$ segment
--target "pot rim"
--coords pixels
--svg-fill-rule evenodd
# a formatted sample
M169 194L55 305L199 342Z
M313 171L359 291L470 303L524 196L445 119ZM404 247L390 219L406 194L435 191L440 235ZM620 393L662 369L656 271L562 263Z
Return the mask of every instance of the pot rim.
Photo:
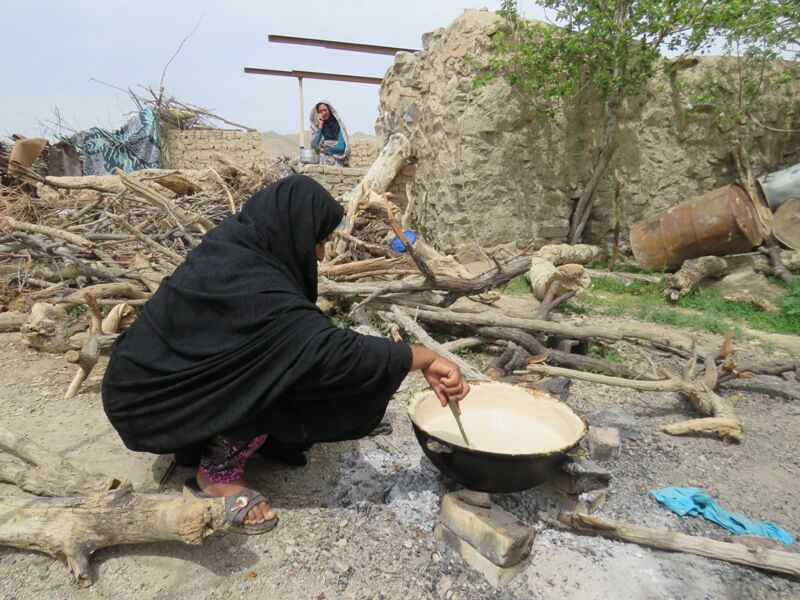
M483 385L490 385L523 391L533 398L539 395L544 399L563 405L581 422L581 429L575 441L566 445L547 452L535 453L503 453L486 451L473 448L464 445L446 441L432 434L418 423L414 418L413 411L425 397L434 392L430 389L424 389L417 392L413 395L408 404L406 410L414 428L422 432L431 439L451 448L462 450L478 455L495 458L506 458L510 457L519 458L544 458L560 454L565 454L577 446L586 435L588 428L586 420L571 407L559 399L545 392L537 390L535 394L532 390L510 384L497 382L475 382L469 381L470 386L475 387Z

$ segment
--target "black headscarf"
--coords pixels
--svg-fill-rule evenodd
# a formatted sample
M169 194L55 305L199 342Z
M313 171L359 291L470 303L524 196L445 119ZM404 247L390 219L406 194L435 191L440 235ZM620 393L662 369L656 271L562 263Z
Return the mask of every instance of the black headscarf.
M253 196L238 214L230 217L209 232L171 277L166 278L133 325L117 339L103 382L104 410L129 449L166 454L201 442L216 434L238 429L248 422L253 433L269 433L289 443L333 438L381 412L411 366L411 350L405 345L360 335L332 324L314 304L317 296L317 266L314 245L328 237L341 220L344 211L323 187L310 178L300 176L283 179Z
M330 107L327 103L321 102L317 104L317 110L320 104L325 104L329 109L329 115L327 120L323 122L322 129L323 138L327 140L338 140L340 131L340 126Z

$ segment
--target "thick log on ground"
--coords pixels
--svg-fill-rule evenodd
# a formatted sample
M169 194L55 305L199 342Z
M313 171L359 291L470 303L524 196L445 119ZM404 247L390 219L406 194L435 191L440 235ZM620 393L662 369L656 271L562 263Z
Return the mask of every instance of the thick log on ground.
M738 543L722 542L703 537L684 534L669 530L650 528L604 520L588 515L574 513L560 515L559 520L578 531L617 540L634 543L658 549L688 553L724 561L750 566L772 572L787 574L796 578L800 577L800 554L778 550L762 548L754 550Z
M727 264L724 259L714 256L706 256L685 261L679 270L668 278L668 288L664 293L670 300L675 301L694 290L701 281L710 278L718 279L727 273Z
M89 558L96 550L114 545L174 540L190 544L199 544L223 524L224 499L201 500L155 494L136 494L128 481L117 488L91 497L56 498L0 497L0 545L45 552L57 558L65 560L75 582L83 588L92 584Z
M44 552L66 561L74 579L81 586L92 585L89 557L97 549L114 545L172 540L178 540L188 544L198 544L214 531L223 527L224 513L224 499L190 499L160 494L135 494L130 483L86 471L69 463L61 455L43 448L26 438L0 427L0 481L13 484L30 493L53 497L0 496L0 545Z

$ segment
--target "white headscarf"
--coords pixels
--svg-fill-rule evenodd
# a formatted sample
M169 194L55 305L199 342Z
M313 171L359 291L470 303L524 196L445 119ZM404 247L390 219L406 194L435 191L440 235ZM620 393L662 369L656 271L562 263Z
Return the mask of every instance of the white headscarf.
M317 123L318 117L317 108L320 103L327 105L332 116L335 118L339 125L345 144L345 151L340 155L343 160L350 156L350 148L349 137L344 123L333 105L328 100L320 100L314 103L309 116L310 122L310 127L313 137L317 132L320 129Z

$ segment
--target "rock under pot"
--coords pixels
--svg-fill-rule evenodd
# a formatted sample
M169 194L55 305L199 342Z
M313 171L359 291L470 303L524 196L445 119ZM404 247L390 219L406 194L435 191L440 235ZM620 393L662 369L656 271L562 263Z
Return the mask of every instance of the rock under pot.
M543 483L556 471L569 451L577 445L586 433L586 424L569 406L545 393L501 383L482 383L472 385L472 392L460 403L462 423L472 446L466 446L449 409L443 408L432 390L419 393L412 398L408 410L415 434L424 452L434 465L450 478L470 489L494 493L522 491Z

